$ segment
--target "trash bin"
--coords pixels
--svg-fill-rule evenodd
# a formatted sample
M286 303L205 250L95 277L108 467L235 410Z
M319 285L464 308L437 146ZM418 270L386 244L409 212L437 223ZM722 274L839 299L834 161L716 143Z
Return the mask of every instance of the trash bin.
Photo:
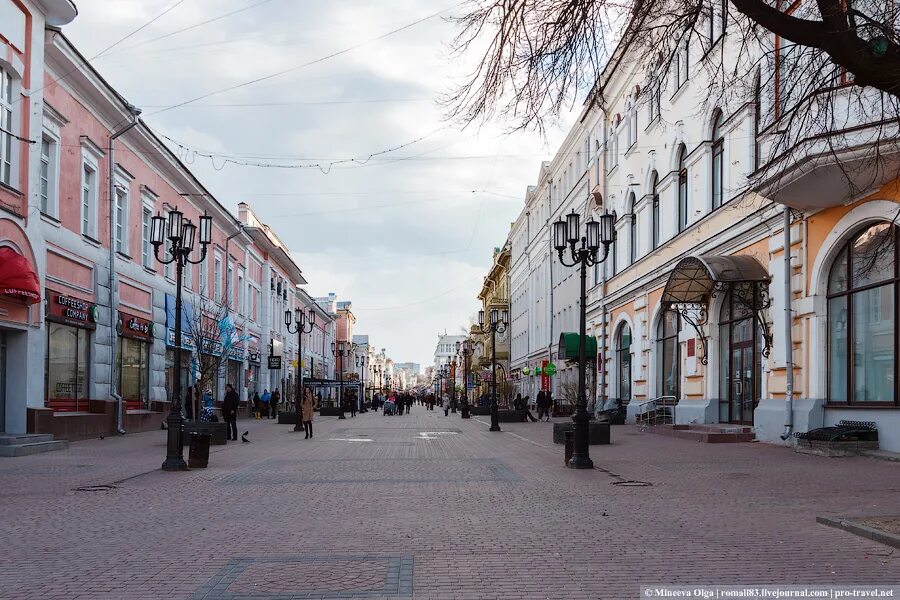
M191 436L189 451L189 459L188 464L189 468L206 468L208 465L211 436L208 434L193 433Z
M567 466L573 454L574 450L574 442L573 438L574 432L572 431L564 431L565 439L564 451L565 457L565 465Z

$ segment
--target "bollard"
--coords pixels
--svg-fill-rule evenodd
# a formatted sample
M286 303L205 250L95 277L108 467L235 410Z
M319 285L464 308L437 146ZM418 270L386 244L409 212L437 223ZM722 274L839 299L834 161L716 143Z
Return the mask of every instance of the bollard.
M564 451L565 455L565 461L564 463L567 467L574 452L574 442L573 438L574 434L574 431L564 431L565 439Z

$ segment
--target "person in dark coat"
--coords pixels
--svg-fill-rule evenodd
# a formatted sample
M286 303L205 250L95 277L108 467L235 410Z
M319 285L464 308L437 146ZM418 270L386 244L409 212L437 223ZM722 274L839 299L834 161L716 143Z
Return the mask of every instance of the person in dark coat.
M237 440L237 429L236 422L239 403L239 397L233 386L230 383L226 385L226 392L222 406L223 418L227 427L226 436L235 441Z
M281 397L279 390L276 388L273 392L270 399L270 419L276 419L278 414L278 405L280 401Z
M186 419L193 420L193 390L192 386L187 386L184 399L184 407Z

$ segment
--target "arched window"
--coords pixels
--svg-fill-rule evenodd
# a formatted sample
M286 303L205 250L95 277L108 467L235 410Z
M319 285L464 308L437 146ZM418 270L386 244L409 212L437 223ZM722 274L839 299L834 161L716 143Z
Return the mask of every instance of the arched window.
M676 400L680 399L680 369L681 361L678 337L680 330L680 319L677 313L670 310L665 310L660 317L657 326L656 344L657 374L657 396L673 396Z
M622 323L618 330L616 337L616 353L618 376L618 395L625 405L631 401L631 351L632 335L630 327L627 323Z
M651 213L651 234L652 250L658 248L660 240L660 206L658 190L658 173L654 170L651 175L650 184L652 208Z
M899 405L896 354L898 314L896 300L898 289L898 228L888 223L879 223L870 226L857 234L842 247L830 271L828 285L828 402L836 404L867 405Z
M638 233L637 218L635 210L635 196L633 192L629 196L628 204L629 218L629 265L634 263L637 258L637 237Z
M721 111L717 110L713 119L712 132L711 180L712 200L712 209L714 210L720 207L723 203L724 157L724 135L722 131L723 116Z
M678 231L680 232L687 228L688 206L688 176L686 162L687 149L685 145L681 144L678 151L677 167L678 179L677 191L678 219Z

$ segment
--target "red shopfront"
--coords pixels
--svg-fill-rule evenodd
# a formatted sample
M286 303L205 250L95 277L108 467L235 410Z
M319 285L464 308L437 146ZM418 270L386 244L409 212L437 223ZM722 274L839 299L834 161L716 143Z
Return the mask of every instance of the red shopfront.
M118 342L116 357L116 379L118 392L122 397L127 410L149 409L149 390L150 356L155 328L153 322L142 317L119 311L117 326Z
M57 411L87 411L89 404L89 372L91 341L91 332L96 329L97 307L91 302L71 295L47 289L46 293L48 330L45 371L45 401L47 406Z

